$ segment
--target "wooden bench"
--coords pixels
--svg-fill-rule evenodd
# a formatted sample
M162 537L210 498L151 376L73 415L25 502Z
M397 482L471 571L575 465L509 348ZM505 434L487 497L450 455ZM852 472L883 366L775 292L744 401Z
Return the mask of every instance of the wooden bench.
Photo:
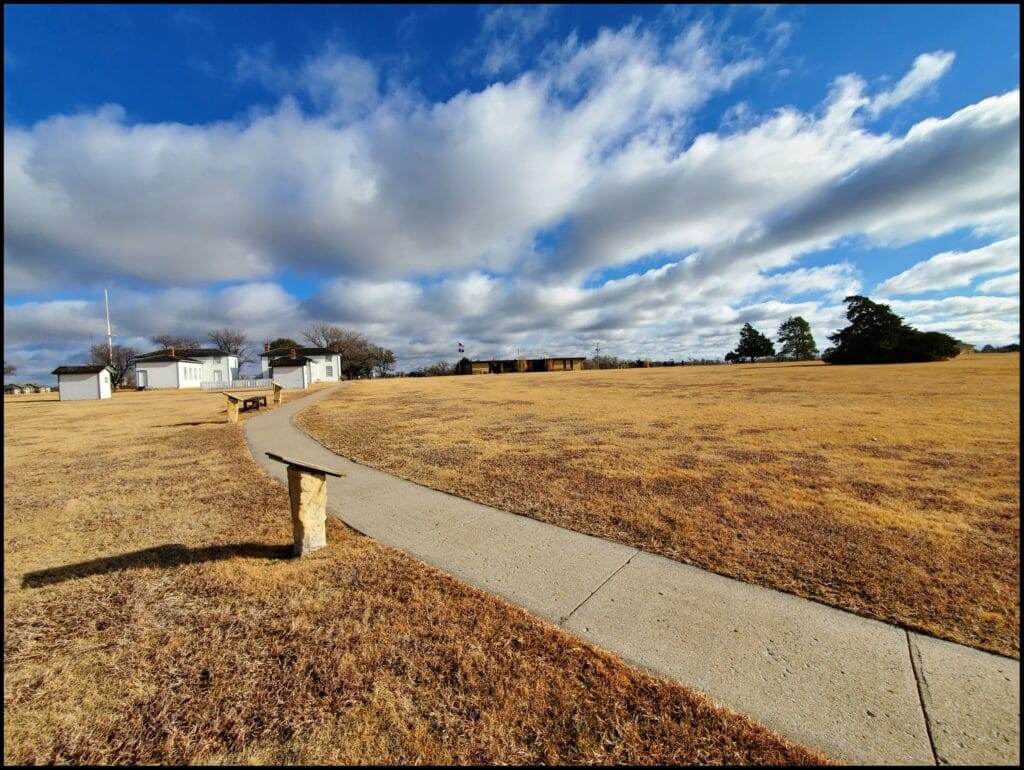
M261 406L267 406L267 396L263 395L244 397L239 397L226 392L220 392L228 399L227 416L228 422L238 422L239 411L247 411L254 408L258 410Z
M258 395L256 396L247 397L243 399L242 411L246 411L253 408L257 410L262 406L267 406L267 395Z
M346 474L304 461L284 457L267 451L268 458L287 465L287 473L293 529L294 556L304 556L326 546L326 528L327 476L342 477Z

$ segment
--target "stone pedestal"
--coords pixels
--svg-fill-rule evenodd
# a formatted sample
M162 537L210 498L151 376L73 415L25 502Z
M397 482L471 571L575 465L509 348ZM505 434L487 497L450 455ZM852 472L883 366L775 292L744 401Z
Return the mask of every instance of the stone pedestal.
M240 402L239 400L228 396L227 417L228 422L237 423L239 418Z
M274 392L273 395L273 404L282 404L282 395L284 388L280 385L275 382L273 385Z
M293 528L294 548L294 555L303 556L326 546L326 518L327 488L326 475L315 471L288 466L287 472Z
M270 452L266 452L268 458L286 465L293 527L294 556L304 556L326 546L327 476L344 477L343 473L301 460L286 457Z

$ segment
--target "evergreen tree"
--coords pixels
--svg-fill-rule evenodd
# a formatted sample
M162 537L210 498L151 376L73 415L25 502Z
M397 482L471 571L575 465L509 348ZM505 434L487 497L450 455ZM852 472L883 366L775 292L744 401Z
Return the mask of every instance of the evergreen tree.
M297 348L303 346L291 338L277 338L266 343L271 349L284 348Z
M861 295L854 295L844 298L849 307L846 316L851 325L828 337L835 345L822 353L822 359L828 363L843 364L917 362L934 361L954 357L959 353L957 340L948 335L938 332L921 332L908 325L885 304L876 303Z
M735 350L731 352L734 360L748 358L752 361L759 357L775 356L774 344L767 337L747 323L741 328L739 343Z
M781 356L799 361L806 360L811 360L817 357L818 351L810 329L809 323L799 316L790 318L780 325L777 336L782 347L780 352Z

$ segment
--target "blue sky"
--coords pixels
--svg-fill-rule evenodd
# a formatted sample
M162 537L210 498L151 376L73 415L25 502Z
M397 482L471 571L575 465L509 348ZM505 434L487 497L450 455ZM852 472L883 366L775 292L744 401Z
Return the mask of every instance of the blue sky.
M857 292L885 302L919 328L941 330L978 345L1019 341L1019 8L1015 6L156 6L6 6L4 10L4 170L5 360L19 367L15 380L51 381L54 366L82 361L91 342L104 336L103 287L109 288L117 341L146 351L154 334L204 336L210 328L239 327L257 344L325 322L347 326L394 350L402 370L456 355L457 340L475 357L605 352L629 358L719 357L733 347L746 321L770 335L792 314L807 317L821 349L844 322L842 297Z

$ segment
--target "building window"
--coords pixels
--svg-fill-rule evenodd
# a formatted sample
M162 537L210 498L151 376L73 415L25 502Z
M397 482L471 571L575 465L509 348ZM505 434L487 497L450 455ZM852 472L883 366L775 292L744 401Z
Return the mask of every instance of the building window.
M326 376L329 377L333 377L333 366L327 364L326 369Z

